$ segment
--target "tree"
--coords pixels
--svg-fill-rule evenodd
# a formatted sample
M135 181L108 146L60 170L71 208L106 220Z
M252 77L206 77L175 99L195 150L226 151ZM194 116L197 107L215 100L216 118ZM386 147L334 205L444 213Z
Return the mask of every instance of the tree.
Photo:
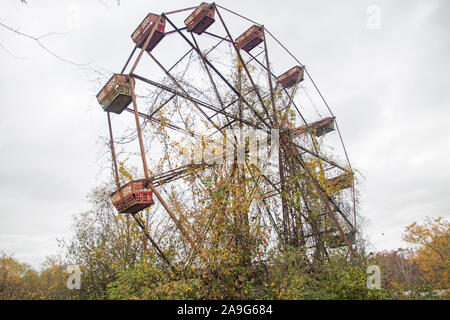
M448 289L450 286L449 278L450 270L450 250L449 246L450 240L450 223L442 217L439 217L434 219L426 218L424 224L420 225L415 222L405 228L405 232L403 239L407 242L416 245L417 247L411 261L418 264L422 272L422 276L425 281L431 285L433 289Z
M31 269L27 265L19 263L14 257L2 254L0 261L0 299L25 299L29 298L29 294L25 292L26 288L24 288L23 283L23 278L26 274L29 269Z
M30 265L19 262L12 256L3 253L0 259L0 299L14 300L19 299L59 299L57 300L68 299L72 296L66 286L66 276L65 271L66 269L61 260L54 257L49 257L44 264L41 272L34 270Z
M80 298L89 299L102 299L106 298L108 284L115 280L118 270L133 267L136 262L144 258L151 259L153 251L147 252L147 241L142 233L128 215L116 215L109 200L110 188L103 186L95 189L89 196L92 207L89 211L76 216L73 225L75 233L74 237L66 242L62 240L61 245L66 253L67 264L75 264L79 266L82 274L82 288L78 293ZM148 216L143 219L147 222Z
M375 264L379 266L381 270L382 279L382 287L389 291L392 294L402 294L406 291L412 291L417 292L423 290L423 282L420 278L421 272L418 264L411 260L411 258L414 254L414 250L409 249L400 248L396 250L378 252L373 258L369 259L371 264Z

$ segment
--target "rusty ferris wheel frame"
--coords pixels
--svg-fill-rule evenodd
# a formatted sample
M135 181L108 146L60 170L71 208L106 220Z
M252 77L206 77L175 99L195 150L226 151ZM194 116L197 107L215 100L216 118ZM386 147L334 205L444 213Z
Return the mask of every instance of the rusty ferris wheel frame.
M352 257L357 257L353 244L356 227L356 205L353 172L349 159L335 116L306 68L265 26L215 3L209 4L203 3L198 6L162 13L151 30L147 30L146 36L140 44L136 44L119 74L126 80L130 89L128 95L130 99L118 113L124 110L134 114L145 178L141 180L145 188L149 188L167 212L181 233L182 237L188 242L194 253L202 251L156 188L157 187L184 177L188 174L189 165L152 176L149 173L140 120L142 118L155 124L163 124L169 129L185 133L187 129L155 117L156 113L172 99L178 97L192 104L211 125L220 133L236 124L246 125L253 128L267 130L279 127L275 99L275 95L280 93L286 96L289 102L285 109L294 109L302 121L302 126L295 130L311 137L322 135L336 128L347 162L345 167L304 146L294 143L289 134L280 134L279 183L271 181L268 177L264 177L274 190L270 196L280 196L282 204L282 237L285 243L289 243L293 238L297 238L296 245L305 246L305 238L337 231L340 238L348 249ZM290 172L300 170L304 172L306 179L323 203L325 214L334 224L334 229L316 232L308 235L298 233L299 226L292 219L292 211L299 210L290 205L282 195ZM350 221L338 205L307 166L304 155L316 158L322 162L345 173L341 176L351 176L351 182L344 188L351 188L353 205L354 221ZM220 105L216 106L192 96L171 73L172 69L191 53L196 54L201 61ZM227 43L231 46L252 88L246 93L239 91L214 64L207 55L223 43ZM279 77L271 70L266 38L267 36L273 39L298 65L302 72L302 78L297 80L292 91L288 91L289 87L278 88ZM250 50L243 50L232 36L221 13L222 10L250 22L262 30L262 38L260 42L264 50L257 55L250 54ZM303 72L311 82L331 116L309 124L294 101L296 87L303 78ZM224 35L215 34L205 30L216 20L209 21L204 29L197 32L190 30L188 25L181 27L176 26L169 16L194 10L191 16L206 5L216 13L223 28ZM165 67L151 52L150 45L156 46L163 37L174 33L189 45L189 49L172 67ZM148 114L139 111L135 91L136 79L157 89L170 93L170 98ZM164 73L174 86L161 83L136 74L135 70L145 52ZM227 109L239 102L249 107L260 120L261 127L230 113ZM263 97L258 86L253 79L252 72L248 67L249 62L255 62L267 74L268 96ZM130 212L133 217L161 258L171 267L174 272L178 272L150 234L138 212ZM107 113L112 157L117 188L121 189L110 112L106 109ZM226 104L221 97L218 87L212 75L216 76L235 95L235 99ZM218 41L206 54L202 52L196 40L203 33ZM251 92L256 94L258 103L264 112L265 118L260 115L244 97ZM154 41L158 23L167 22L173 29L164 33L160 40ZM227 121L220 126L214 122L213 117L221 114ZM267 214L276 230L276 223L269 208L265 205ZM338 215L345 221L347 228L343 228L339 220ZM264 57L263 62L257 58L262 52ZM140 51L132 64L133 56ZM269 103L263 101L270 97ZM308 218L303 216L305 224ZM133 108L127 106L132 102ZM336 178L331 181L337 181L340 177ZM344 229L352 230L346 233ZM249 56L246 61L244 55ZM126 71L131 64L130 70Z

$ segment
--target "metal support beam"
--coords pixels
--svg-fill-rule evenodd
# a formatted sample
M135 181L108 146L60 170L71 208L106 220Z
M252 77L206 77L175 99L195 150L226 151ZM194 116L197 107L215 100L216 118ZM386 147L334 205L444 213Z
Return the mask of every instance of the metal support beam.
M324 204L329 217L333 222L339 231L340 234L349 249L352 257L355 258L357 257L357 254L348 238L344 232L338 221L335 216L330 206L329 201L325 195L318 182L312 174L304 161L299 154L297 158L307 174L317 193L321 199Z
M138 225L142 230L147 239L149 240L157 252L157 253L163 260L172 270L175 274L178 274L178 270L174 267L155 241L154 240L151 236L146 227L140 216L137 214L132 214L133 217Z
M166 105L176 96L176 94L172 94L169 98L153 111L148 117L148 118L152 118L154 114L156 114L160 109Z
M270 116L266 107L259 91L259 90L255 84L251 75L240 53L240 50L233 39L220 13L216 6L215 5L216 11L226 32L229 39L230 39L234 49L245 71L250 82L255 90L255 92L268 119L271 125L271 127L273 127L273 123L270 118Z
M107 112L107 117L109 130L110 138L110 145L113 163L114 165L114 172L115 180L117 188L120 188L120 181L117 163L116 155L115 151L113 135L111 121L109 112Z
M241 95L229 82L215 67L209 60L205 59L205 61L211 68L227 85L236 95L240 97L245 104L249 107L258 118L265 126L270 127L265 121L259 114L256 110L253 109L245 99L243 99ZM193 49L197 51L198 50L190 40L179 30L178 31L180 35ZM166 20L171 24L173 28L177 29L177 28L173 22L165 16L163 15ZM200 54L201 56L201 52L197 52Z
M135 82L133 78L129 77L131 92L133 107L135 117L136 125L139 141L140 150L144 173L146 180L150 179L149 178L149 173L146 159L145 150L142 134L139 117L137 103L135 93Z
M192 102L199 105L211 110L227 116L238 121L246 124L256 129L262 129L258 126L256 126L252 123L234 116L211 105L202 101L192 97L189 95L182 92L176 90L172 88L151 80L135 74L130 74L130 76L134 78L152 85L161 89L165 90Z
M137 108L137 104L135 95L134 84L135 84L134 80L130 76L131 86L131 91L133 104L134 108L134 112L138 134L141 153L142 160L144 169L145 178L148 185L163 206L169 214L169 215L176 225L182 234L184 238L188 241L193 249L196 250L197 248L194 242L175 215L174 215L169 207L158 191L156 189L151 182L149 178L149 173L146 158L144 144L139 120L139 116Z
M149 35L148 35L140 52L138 56L129 73L130 74L134 73L135 70L144 52L148 46L152 37L157 29L158 28L153 28ZM157 21L154 23L157 25L160 23L161 19L161 17L159 17Z

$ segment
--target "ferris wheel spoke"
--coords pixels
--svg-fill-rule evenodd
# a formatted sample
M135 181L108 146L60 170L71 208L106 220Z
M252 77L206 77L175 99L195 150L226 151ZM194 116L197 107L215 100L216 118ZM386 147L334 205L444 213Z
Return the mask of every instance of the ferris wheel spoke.
M296 152L294 149L290 149L290 151L294 151L294 158L295 158L308 176L311 183L316 190L317 193L322 200L328 213L328 215L333 221L344 239L352 254L355 256L355 252L350 243L344 234L342 228L339 223L332 210L330 204L334 207L335 211L339 213L353 230L355 230L355 226L351 223L334 200L323 188L316 178L312 174L310 170L306 164L301 154ZM297 145L296 146L302 149L303 148Z
M345 172L349 172L349 170L343 167L335 162L324 157L320 155L315 152L310 150L303 146L301 146L298 144L294 142L292 142L293 145L304 152L305 153L307 153L316 158L325 162L326 162L331 165L344 171Z
M132 58L138 47L136 44L135 46L128 58L120 73L123 74L125 71L128 65Z
M244 119L241 119L235 116L209 104L205 102L199 100L193 97L186 93L178 91L177 90L162 84L146 78L136 74L130 74L130 76L144 82L152 85L158 88L165 90L174 94L193 103L204 107L210 110L221 114L225 114L229 117L243 123L256 128L259 129L259 127L257 127L252 123Z
M216 85L212 77L211 73L207 64L205 61L205 57L201 52L200 48L197 42L193 33L191 33L192 38L196 48L197 48L196 52L197 52L202 62L203 67L207 74L212 87L215 93L217 100L218 101L220 105L222 110L224 110L224 104L222 99L219 93ZM227 122L229 122L229 120L226 114L225 115L226 119L227 117Z
M196 137L200 136L200 135L192 131L185 128L180 127L172 123L166 119L162 119L153 117L149 117L149 115L142 112L138 112L138 115L143 118L143 119L148 120L159 125L163 125L175 131L182 133L187 133L191 136ZM131 113L134 113L133 109L127 108L124 110Z
M304 124L308 124L308 123L300 111L293 99L294 95L293 94L289 94L288 90L285 88L283 88L282 91L286 95L287 95L292 103L292 104L301 118L304 123ZM270 73L271 77L275 78L276 79L277 78L275 74L274 74L262 63L254 56L250 53L248 52L247 54L254 60L264 69L266 70L266 72ZM266 29L263 30L267 31L268 33L270 32Z
M278 118L275 101L273 85L272 84L272 78L271 74L272 74L270 67L268 51L264 28L263 26L263 39L264 47L266 62L266 66L268 81L273 111L273 118L275 122L277 128L279 128Z
M153 116L154 115L162 108L168 104L172 99L176 97L176 94L173 94L166 100L150 114L148 118L152 118Z
M265 126L270 128L272 126L269 126L266 122L253 107L251 107L249 103L245 100L237 89L232 85L230 83L222 74L221 72L217 70L213 64L207 59L205 58L204 60L211 68L227 85L244 103L248 106L259 119ZM179 34L197 53L201 55L201 52L198 52L198 50L190 40L181 32L169 18L163 15L168 22L176 29L177 29ZM232 37L228 34L228 38L232 39Z
M162 70L172 81L182 92L186 96L190 96L188 92L186 90L173 75L171 75L169 71L165 69L165 68L149 51L148 54L153 60ZM206 117L211 124L216 128L218 128L218 127L209 117L205 112L195 101L191 100L191 101L199 112L205 117Z
M255 83L240 53L240 51L232 37L219 11L216 6L216 10L220 20L226 32L228 37L231 41L231 43L237 55L240 62L241 63L252 86L255 90L255 92L267 117L268 118L272 128L273 126L273 122L270 117L269 113L265 105L259 90L255 84Z
M223 111L231 106L232 106L237 102L241 100L241 97L237 97L239 98L234 99L225 106L224 107L222 110ZM254 88L251 88L250 90L242 95L242 97L244 97L248 95L253 92L254 92ZM219 112L217 112L210 117L213 117L219 114Z
M192 48L190 49L178 60L168 69L169 73L173 69L180 63L191 53L193 49Z

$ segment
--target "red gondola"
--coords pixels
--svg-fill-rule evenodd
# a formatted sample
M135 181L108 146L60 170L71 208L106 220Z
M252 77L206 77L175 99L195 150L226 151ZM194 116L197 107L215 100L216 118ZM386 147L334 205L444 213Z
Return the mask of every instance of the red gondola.
M165 19L159 15L154 14L150 12L147 16L136 29L131 37L138 47L142 48L147 38L154 29L155 30L149 43L146 49L149 52L160 42L165 35Z
M299 66L295 66L277 78L277 80L281 85L284 88L288 88L299 82L301 82L304 78L304 70L303 68Z
M262 27L257 25L254 25L246 31L236 39L236 44L243 50L247 52L251 51L254 48L263 41L263 31Z
M118 190L110 195L110 198L114 206L115 206L119 213L129 213L133 214L138 212L154 204L153 197L152 199L153 194L152 190L145 188L145 179L141 179L132 181L123 186Z
M132 100L131 95L131 90L130 83L126 75L114 74L102 89L97 95L97 99L99 103L105 111L119 114L130 104Z
M204 2L202 2L190 16L184 21L188 31L201 35L215 20L214 17L215 13L215 9L213 4L209 4Z

